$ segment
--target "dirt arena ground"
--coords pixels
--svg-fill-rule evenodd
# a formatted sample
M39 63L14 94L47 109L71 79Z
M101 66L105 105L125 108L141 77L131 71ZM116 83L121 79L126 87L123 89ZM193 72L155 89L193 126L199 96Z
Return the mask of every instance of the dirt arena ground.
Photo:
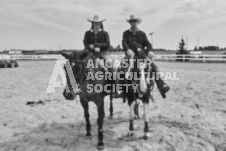
M121 99L114 99L114 119L109 119L109 99L105 98L105 109L106 117L104 123L104 137L106 148L105 150L112 151L211 151L226 151L226 64L185 63L171 62L156 62L162 71L176 72L176 75L179 80L166 80L172 89L167 95L167 99L162 99L156 88L154 90L154 97L156 101L150 104L149 120L151 133L150 139L146 141L142 139L144 126L143 120L139 119L135 121L135 138L131 141L126 141L124 138L128 132L129 124L129 108L127 104L123 104ZM63 87L55 89L57 93L51 94L45 94L55 65L54 61L33 61L29 62L19 62L20 67L16 68L0 69L0 151L84 151L92 151L96 149L97 137L97 123L96 125L97 113L94 103L90 103L90 107L92 130L93 137L88 140L85 136L85 122L81 105L75 101L66 101L62 95ZM28 101L41 102L32 106L26 105ZM140 107L140 115L142 116L143 110L142 105ZM58 80L62 82L61 77Z

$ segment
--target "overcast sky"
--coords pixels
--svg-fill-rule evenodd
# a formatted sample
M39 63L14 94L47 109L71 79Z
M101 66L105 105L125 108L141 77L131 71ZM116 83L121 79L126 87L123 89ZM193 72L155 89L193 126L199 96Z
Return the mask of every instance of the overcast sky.
M188 48L193 49L197 44L198 35L199 37L199 46L216 45L222 47L226 47L226 0L0 0L0 50L17 48L20 49L83 49L83 39L85 31L89 30L91 25L86 18L91 18L96 14L107 19L104 23L105 30L109 32L111 45L115 46L121 43L123 31L130 27L126 20L132 14L142 18L142 22L138 27L147 34L154 32L153 37L153 44L154 48L176 49L179 41L182 36L188 43ZM151 38L148 34L148 36L151 43Z

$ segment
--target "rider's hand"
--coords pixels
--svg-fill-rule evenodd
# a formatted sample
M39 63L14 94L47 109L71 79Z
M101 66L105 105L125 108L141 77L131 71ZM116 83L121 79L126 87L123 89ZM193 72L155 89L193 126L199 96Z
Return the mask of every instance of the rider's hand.
M134 55L134 52L130 49L129 48L126 52L126 56L127 55L130 57Z
M101 48L102 44L100 43L95 42L94 45L94 47L98 47Z
M100 52L100 48L96 47L95 50L95 52Z
M85 48L83 51L86 53L90 51L89 50Z
M92 44L89 45L90 49L94 50L92 49L94 49L94 45Z
M153 52L151 51L149 51L148 54L149 57L152 58L155 56Z

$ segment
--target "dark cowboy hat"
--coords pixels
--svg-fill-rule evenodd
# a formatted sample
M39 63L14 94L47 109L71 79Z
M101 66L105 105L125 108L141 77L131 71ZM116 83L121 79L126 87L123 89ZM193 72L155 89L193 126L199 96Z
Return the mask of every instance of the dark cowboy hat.
M139 23L137 24L140 24L142 20L141 19L140 17L136 17L135 15L131 15L129 19L125 19L128 20L126 21L130 23L131 20L135 20Z

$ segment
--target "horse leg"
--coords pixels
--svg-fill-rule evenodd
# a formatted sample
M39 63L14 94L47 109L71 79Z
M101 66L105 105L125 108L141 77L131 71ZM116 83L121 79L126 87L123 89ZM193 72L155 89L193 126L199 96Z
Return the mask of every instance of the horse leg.
M126 98L127 97L123 96L123 103L126 103Z
M110 96L110 108L109 109L110 113L110 117L113 117L113 102L112 104L113 99L113 95L111 93Z
M139 119L139 102L136 101L134 108L135 118Z
M103 100L99 100L97 105L98 113L98 117L97 121L98 127L98 141L97 148L100 150L104 149L103 136L103 120L105 116L104 107L104 98L101 99Z
M133 124L134 120L134 107L136 102L134 100L130 105L130 118L129 131L130 131L129 134L131 137L133 135L134 127L134 122Z
M150 136L149 128L148 123L148 115L149 103L144 103L144 125L145 123L144 130L144 135L143 139L147 140Z
M86 136L91 136L91 126L89 118L90 117L89 112L89 105L87 101L81 99L80 101L82 106L83 106L84 111L84 115L86 122L86 132L87 130Z

